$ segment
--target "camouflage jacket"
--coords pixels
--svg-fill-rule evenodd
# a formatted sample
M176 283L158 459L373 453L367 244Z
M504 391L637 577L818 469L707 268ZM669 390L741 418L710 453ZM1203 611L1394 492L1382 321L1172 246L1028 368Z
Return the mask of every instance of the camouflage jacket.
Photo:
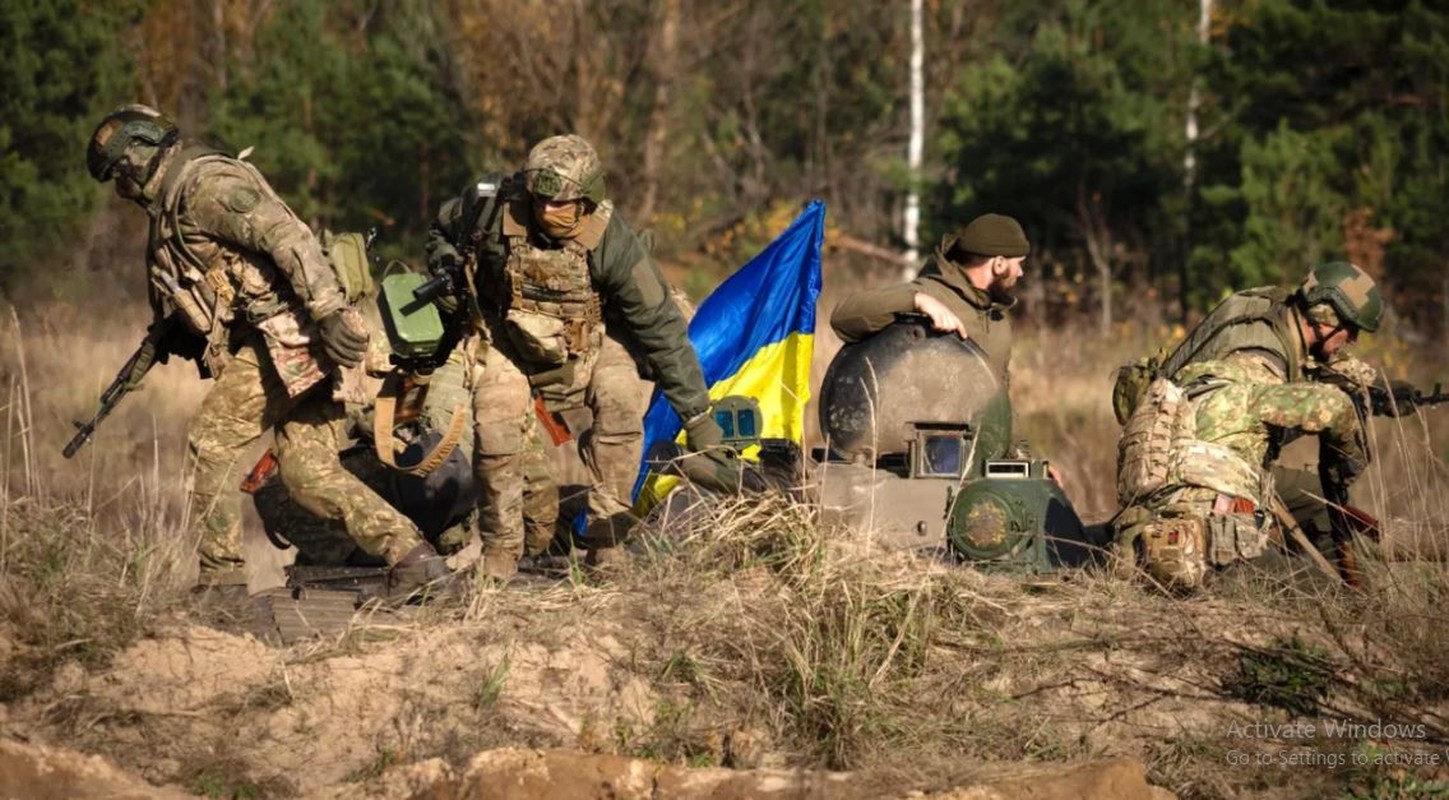
M600 300L611 334L617 334L642 359L676 412L685 420L706 410L710 403L698 357L688 338L686 324L659 269L631 227L616 213L612 213L596 245L588 250L588 266L593 288ZM525 224L533 247L561 248L538 231L520 175L500 184L485 180L443 204L430 229L426 254L430 270L463 262L459 251L473 248L475 277L471 298L491 313L505 311L510 296L508 268L510 241L504 230L506 218Z
M960 319L970 336L986 353L994 370L1003 377L1008 374L1013 337L1008 311L1010 306L993 301L985 292L970 283L960 266L949 260L938 250L914 280L893 286L857 292L845 298L835 307L831 317L832 329L847 343L862 340L888 326L901 314L914 313L914 294L921 292L938 299Z
M150 217L148 256L151 304L157 319L177 313L192 332L206 339L205 365L216 375L243 338L259 332L280 378L293 397L314 385L336 367L322 354L315 321L347 305L335 274L312 231L290 210L251 164L207 150L173 148L145 188L142 196Z
M1257 472L1253 477L1260 487L1266 488L1264 473L1276 459L1283 433L1314 434L1319 437L1320 460L1332 464L1351 462L1361 468L1368 463L1368 451L1360 416L1350 396L1337 387L1310 381L1288 382L1279 374L1276 360L1261 353L1239 352L1219 361L1202 361L1185 367L1178 375L1178 382L1193 400L1197 440L1229 449ZM1253 499L1261 506L1267 498L1254 495Z

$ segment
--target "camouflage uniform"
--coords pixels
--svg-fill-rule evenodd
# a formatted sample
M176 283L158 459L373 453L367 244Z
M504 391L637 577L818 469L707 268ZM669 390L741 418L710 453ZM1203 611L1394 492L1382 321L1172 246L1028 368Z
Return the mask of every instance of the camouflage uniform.
M429 268L436 272L462 264L469 275L471 335L465 345L473 360L471 378L476 440L475 466L480 485L480 528L484 536L484 572L499 578L511 574L523 546L523 481L528 443L537 436L533 392L539 392L551 410L567 413L586 406L593 414L592 428L580 438L580 453L591 474L588 541L591 551L613 547L634 523L629 500L641 457L644 396L639 390L641 367L657 379L660 388L683 419L708 418L709 399L696 354L688 341L686 325L659 271L635 233L603 196L601 172L591 147L576 135L546 139L531 152L529 163L588 163L589 176L551 174L546 196L563 199L559 189L584 184L586 194L572 193L588 210L565 235L549 236L534 210L540 190L528 168L504 181L485 180L444 204L431 229L428 245ZM459 250L473 253L465 262Z
M964 261L991 256L1026 256L1029 246L1018 222L1000 214L981 215L958 231L946 234L916 279L892 286L857 292L841 300L832 312L831 326L847 345L871 337L896 321L899 315L917 313L915 303L917 293L935 298L961 322L970 340L980 347L991 370L1002 386L1001 398L1009 404L1010 362L1014 336L1008 311L1016 304L1014 298L996 297L972 283ZM1011 418L1008 412L1004 420L1005 435L1001 444L1009 449L988 457L1031 458L1031 448L1025 440L1004 441L1010 437Z
M191 524L200 557L200 585L244 584L237 463L269 428L276 428L276 451L283 480L297 502L320 516L343 521L361 547L394 563L422 541L415 527L340 465L338 457L345 425L343 406L332 399L329 385L338 368L325 352L319 323L341 314L344 325L363 330L317 240L250 164L209 150L176 143L162 147L153 160L154 170L134 197L151 217L147 256L151 303L157 322L178 317L193 340L202 340L198 362L216 380L187 429L192 463L190 500ZM92 142L92 160L106 144L109 120L139 107L129 107L103 122ZM99 180L110 179L109 168L98 171L93 159L92 171Z
M1320 460L1345 488L1370 461L1359 409L1343 389L1314 381L1317 365L1299 332L1304 309L1278 290L1255 289L1233 296L1199 324L1211 335L1205 341L1190 333L1188 342L1197 348L1175 374L1156 380L1127 423L1119 449L1119 493L1124 509L1115 522L1117 552L1128 565L1140 558L1147 573L1167 585L1180 588L1199 587L1209 568L1259 556L1271 540L1282 541L1273 528L1275 494L1298 521L1329 527L1319 476L1275 467L1278 451L1290 435L1317 434Z
M467 388L463 353L456 350L445 364L431 374L417 417L394 427L401 446L395 460L402 468L389 468L377 454L374 407L371 403L349 408L349 431L359 443L341 452L344 467L394 507L406 514L441 554L452 554L468 544L476 515L477 487L472 473L471 396ZM325 566L376 564L374 559L362 556L343 523L320 517L295 502L279 481L272 480L254 492L256 508L268 533L296 547L298 564ZM535 437L525 449L523 506L526 554L535 555L545 553L555 538L559 507L559 491L549 471L543 442ZM442 453L454 413L464 414L467 435L450 442ZM425 457L441 462L424 476L407 471Z

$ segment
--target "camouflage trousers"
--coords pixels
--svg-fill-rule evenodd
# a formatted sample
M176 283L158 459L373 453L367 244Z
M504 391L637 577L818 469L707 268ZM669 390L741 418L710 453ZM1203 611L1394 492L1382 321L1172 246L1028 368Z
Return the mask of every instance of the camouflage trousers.
M274 448L282 481L296 502L321 518L341 521L362 550L393 563L422 541L415 526L342 466L338 454L344 443L346 421L343 405L332 401L326 382L291 398L267 359L251 341L241 346L216 381L187 428L192 480L189 501L192 534L197 542L201 584L244 583L239 481L244 465L240 462L268 429L276 428Z
M474 362L472 388L475 428L475 470L480 486L479 521L484 553L483 572L498 578L511 575L524 548L524 515L526 487L539 484L536 473L541 469L547 474L530 381L497 324L489 329L491 343L474 343L481 351ZM629 502L640 461L643 437L642 420L646 399L635 362L623 345L611 337L602 336L597 347L575 361L571 376L546 388L551 396L574 396L593 413L590 430L574 433L578 436L580 455L590 474L586 543L590 550L610 548L622 542L636 521ZM531 516L538 499L528 503Z
M1117 553L1126 563L1139 565L1149 576L1171 588L1198 588L1212 568L1252 559L1263 553L1269 543L1268 526L1276 524L1270 509L1255 509L1258 513L1234 513L1214 490L1188 487L1168 494L1161 508L1130 507L1117 517ZM1331 532L1331 523L1319 476L1314 471L1276 466L1272 469L1274 490L1293 519L1322 551L1330 544L1322 539ZM1281 531L1271 537L1276 544L1283 545Z

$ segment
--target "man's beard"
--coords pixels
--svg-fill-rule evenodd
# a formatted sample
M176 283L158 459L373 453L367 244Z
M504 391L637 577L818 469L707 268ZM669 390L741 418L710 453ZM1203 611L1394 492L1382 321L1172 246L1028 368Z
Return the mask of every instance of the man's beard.
M1013 305L1016 301L1016 296L1004 285L999 277L993 277L986 290L988 296L993 302L1004 305Z

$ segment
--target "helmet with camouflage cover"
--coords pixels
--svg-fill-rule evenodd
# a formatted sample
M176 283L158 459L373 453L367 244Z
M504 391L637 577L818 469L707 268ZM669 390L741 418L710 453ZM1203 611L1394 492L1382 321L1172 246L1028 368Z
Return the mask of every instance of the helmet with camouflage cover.
M91 137L87 152L87 166L90 173L97 181L104 182L113 178L116 168L124 158L129 148L138 145L163 150L179 139L179 130L167 116L149 106L134 104L120 107L103 118ZM147 175L140 176L143 183L155 162L154 157L147 166Z
M603 201L605 194L603 169L595 149L579 135L570 134L547 137L532 148L524 167L525 188L537 198L559 202L566 202L583 198L597 204Z
M1349 262L1338 261L1320 264L1312 269L1297 291L1305 310L1321 305L1328 305L1341 321L1352 325L1361 330L1371 332L1376 331L1383 317L1383 302L1381 292L1371 277L1359 267Z

